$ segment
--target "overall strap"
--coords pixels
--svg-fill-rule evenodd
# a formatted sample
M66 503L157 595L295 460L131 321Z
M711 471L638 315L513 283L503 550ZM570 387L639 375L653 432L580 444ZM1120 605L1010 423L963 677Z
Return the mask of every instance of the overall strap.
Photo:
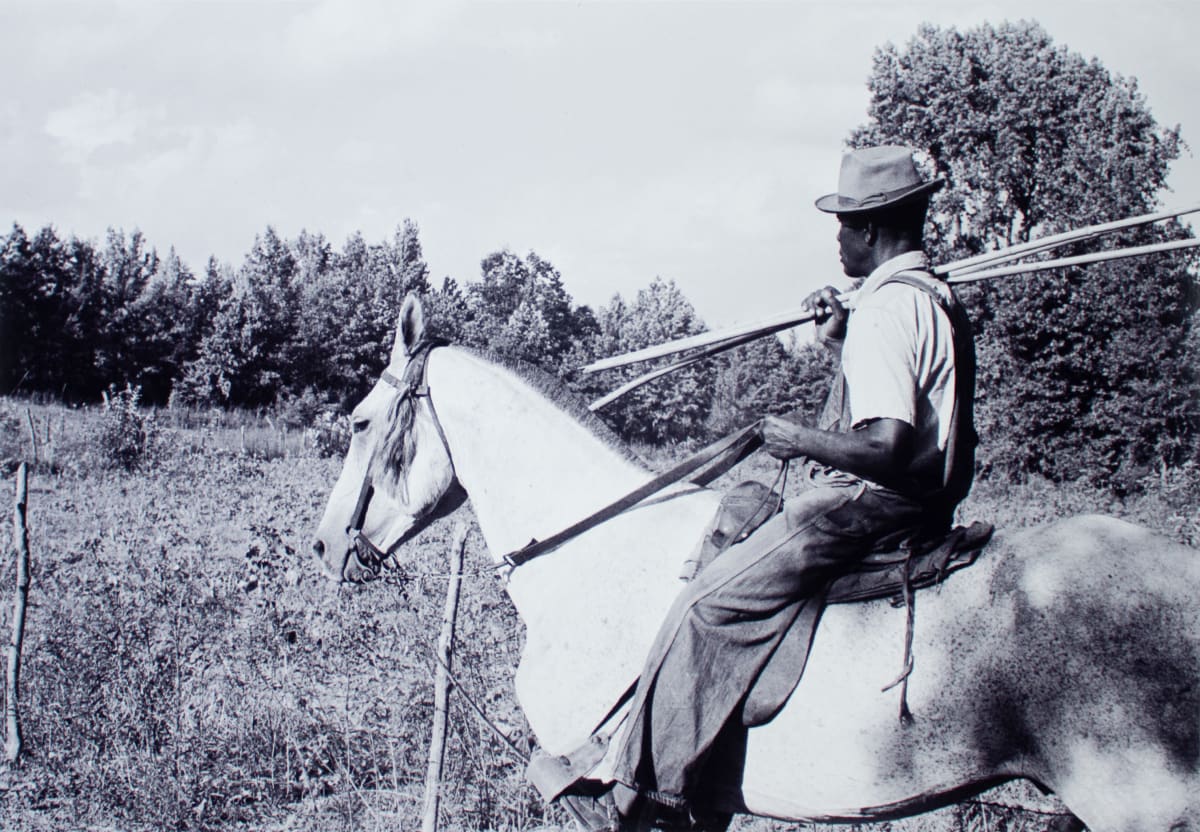
M976 358L971 324L965 309L951 290L944 295L927 282L930 278L941 281L925 271L905 270L889 277L881 285L900 283L915 288L929 296L947 318L951 327L955 368L955 397L953 402L950 429L945 452L941 488L924 496L952 515L954 507L968 494L974 475L974 460L978 437L974 429L973 413L976 372Z

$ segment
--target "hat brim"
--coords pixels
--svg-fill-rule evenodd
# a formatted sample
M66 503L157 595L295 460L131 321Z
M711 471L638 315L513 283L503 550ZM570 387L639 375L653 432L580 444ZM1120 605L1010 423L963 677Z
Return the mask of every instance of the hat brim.
M839 214L864 214L899 205L933 193L942 188L947 183L943 177L934 180L896 191L873 195L861 201L836 193L823 196L815 201L816 207L823 212Z

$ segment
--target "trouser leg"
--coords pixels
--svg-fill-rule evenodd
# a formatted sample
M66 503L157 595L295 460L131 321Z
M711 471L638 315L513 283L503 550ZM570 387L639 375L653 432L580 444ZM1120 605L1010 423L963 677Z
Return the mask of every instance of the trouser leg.
M617 779L639 789L683 797L693 786L714 740L736 709L803 605L853 556L854 546L845 536L833 533L823 519L850 503L862 491L851 488L809 491L744 542L723 553L683 590L668 614L649 655L631 711L631 725L618 755Z

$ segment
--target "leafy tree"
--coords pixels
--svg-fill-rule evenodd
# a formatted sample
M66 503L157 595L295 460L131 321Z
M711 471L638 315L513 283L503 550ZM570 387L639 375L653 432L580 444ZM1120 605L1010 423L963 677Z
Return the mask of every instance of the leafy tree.
M424 260L416 224L407 219L391 241L369 246L357 232L347 240L343 248L314 279L306 281L304 306L310 325L306 334L318 359L310 363L320 374L307 380L305 386L319 387L345 403L363 396L386 364L394 328L404 296L411 291L428 292L428 268Z
M716 373L710 363L703 363L677 371L636 389L599 412L624 437L644 442L659 443L702 435L711 404ZM689 301L673 282L656 278L648 288L639 291L633 305L627 305L618 295L600 314L597 353L604 355L618 354L703 332L706 328ZM602 382L607 390L667 362L659 361L604 373L602 381L589 380L583 391L593 393Z
M111 302L107 300L104 265L91 243L73 238L62 242L52 227L46 226L31 239L16 223L0 248L0 389L48 392L74 400L98 397L106 382L96 359L97 350L107 344Z
M425 295L431 288L428 277L428 267L424 259L423 248L419 239L419 227L412 219L405 219L400 227L396 229L392 243L380 246L378 250L382 256L382 264L386 271L386 284L390 289L399 291L400 303L407 293L414 292Z
M341 252L335 252L324 239L302 236L298 247L308 252L304 271L302 311L308 360L303 384L319 386L328 391L341 393L368 374L365 365L379 349L378 343L371 344L371 323L382 313L374 308L377 293L369 263L368 245L357 232L347 239Z
M105 379L97 368L96 351L104 336L105 320L104 269L99 252L91 242L73 237L65 244L63 266L69 276L61 334L61 386L56 392L70 400L96 401L112 379Z
M173 399L179 403L214 405L244 403L240 396L235 398L234 383L245 376L245 367L249 359L242 335L246 326L247 306L245 285L235 283L230 294L223 299L211 327L202 338L197 356L185 365L180 378L174 386Z
M330 354L339 347L333 341L340 335L338 317L343 307L337 300L343 290L336 276L337 253L324 235L303 230L291 246L297 263L295 279L300 289L301 302L297 314L299 321L299 345L300 363L294 370L297 385L301 387L324 386L330 381Z
M528 298L522 300L503 324L493 335L491 346L499 352L518 360L530 363L542 363L550 356L555 354L557 345L552 337L549 324L542 311L533 300Z
M767 414L789 415L808 424L815 423L829 389L834 367L833 355L824 348L811 344L789 351L777 337L757 339L717 358L712 406L708 425L709 433L724 434L746 425Z
M351 235L337 252L323 235L303 232L293 241L283 241L271 227L261 236L232 280L211 260L206 280L197 283L193 302L210 310L202 319L212 324L201 332L197 354L188 361L177 389L181 400L259 406L302 397L309 402L336 400L346 403L364 395L385 365L400 305L407 291L429 292L428 269L424 261L416 224L407 219L391 240L369 245L359 232Z
M202 341L198 356L186 367L179 392L184 400L250 406L270 405L275 402L291 372L303 355L299 338L296 311L300 305L300 292L296 281L297 261L287 245L269 226L264 235L259 235L236 276L232 291L220 305L211 330Z
M519 359L531 361L551 370L558 370L575 336L575 314L558 269L532 251L523 259L506 249L486 256L481 263L482 280L467 287L471 325L465 334L479 346L486 346Z
M131 327L132 343L127 346L141 390L141 398L150 403L165 403L170 395L173 382L198 346L192 339L194 328L192 317L192 291L193 277L172 248L131 306Z
M160 265L156 249L148 246L142 233L136 230L127 237L123 230L109 228L107 233L105 246L100 253L101 286L99 330L93 334L95 341L94 362L99 378L108 382L127 383L135 380L139 373L137 350L140 322L135 311L138 300Z
M15 224L0 248L0 376L3 392L8 393L23 385L26 389L45 390L53 385L51 374L56 363L45 359L53 356L54 319L59 318L60 294L57 290L60 254L60 245L52 228L44 228L32 242L19 225Z
M852 133L851 145L902 142L922 150L931 173L948 179L948 187L934 199L929 225L937 259L944 261L1058 231L1153 210L1181 144L1178 128L1159 128L1134 80L1118 76L1055 43L1039 25L1024 22L959 31L924 25L904 48L887 45L875 54L868 123ZM1196 451L1196 423L1183 416L1197 398L1195 359L1186 349L1197 298L1192 258L1181 254L995 281L963 293L977 325L980 372L977 421L983 440L980 457L989 469L1014 475L1036 472L1060 479L1088 476L1124 489L1143 475L1149 466L1175 465ZM1172 224L1123 236L1122 244L1183 236L1180 226Z
M435 333L454 342L466 343L471 340L465 334L470 324L470 311L466 295L456 281L449 277L444 277L441 290L432 290L423 298L427 325Z

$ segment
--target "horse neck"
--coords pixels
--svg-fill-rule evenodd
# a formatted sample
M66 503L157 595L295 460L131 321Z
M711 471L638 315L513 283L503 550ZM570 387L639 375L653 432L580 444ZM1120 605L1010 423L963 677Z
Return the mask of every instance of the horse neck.
M432 354L428 367L430 391L451 449L457 477L469 495L482 532L494 558L559 531L641 484L648 477L645 471L622 456L513 372L459 349L443 349Z
M505 589L526 626L526 639L515 681L519 701L539 741L550 747L573 748L585 740L591 728L635 678L664 613L679 590L678 570L716 508L716 496L705 490L682 485L596 527L510 572ZM444 349L433 352L428 367L430 393L445 432L459 481L468 493L493 559L560 531L648 481L650 473L626 459L514 374L461 350Z

